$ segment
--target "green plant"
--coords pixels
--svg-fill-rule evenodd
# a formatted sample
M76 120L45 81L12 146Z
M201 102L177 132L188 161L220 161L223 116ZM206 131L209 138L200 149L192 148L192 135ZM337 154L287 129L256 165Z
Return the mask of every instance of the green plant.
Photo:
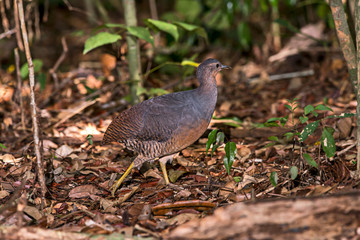
M316 106L308 105L304 107L302 115L300 116L297 123L295 123L295 110L299 108L298 98L293 98L295 99L286 101L290 104L285 104L285 106L290 112L290 114L284 117L274 118L270 118L265 124L265 126L272 127L284 127L286 123L288 123L290 115L292 126L292 130L284 134L282 139L280 139L276 136L270 136L269 138L272 142L266 145L265 147L269 147L279 143L293 141L294 145L298 143L303 150L302 159L306 161L311 167L319 168L317 163L310 154L305 152L305 148L301 147L305 145L305 140L317 130L320 126L322 134L320 139L321 147L327 158L334 157L336 150L335 141L333 136L334 130L332 127L326 125L325 120L331 118L343 118L356 116L355 114L349 113L345 113L338 116L336 115L332 115L320 117L319 116L322 111L329 111L334 112L331 108L323 104L320 104ZM290 175L292 180L296 179L298 172L298 168L295 166L290 166ZM306 124L301 131L297 129L301 129L301 124ZM311 116L315 117L315 119L311 121ZM273 179L272 181L273 185L275 182Z
M224 143L224 140L225 136L223 132L219 132L217 131L219 130L215 129L209 133L208 138L206 145L206 155L208 154L208 150L209 150L211 146L211 158L213 155L214 151ZM233 142L227 142L225 145L225 155L223 161L225 169L226 168L228 175L230 175L230 171L236 156L237 151L236 144ZM235 177L234 180L238 182L239 181L240 181L238 177Z

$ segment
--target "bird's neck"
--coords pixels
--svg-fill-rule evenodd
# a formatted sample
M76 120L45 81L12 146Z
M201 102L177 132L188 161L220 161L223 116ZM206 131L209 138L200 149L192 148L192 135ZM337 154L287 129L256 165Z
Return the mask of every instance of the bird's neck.
M216 81L215 77L211 77L211 79L209 78L205 81L201 81L206 79L200 79L200 86L196 89L197 93L196 95L198 100L197 103L198 101L199 110L205 114L206 118L210 121L211 118L215 109L217 98L217 88Z

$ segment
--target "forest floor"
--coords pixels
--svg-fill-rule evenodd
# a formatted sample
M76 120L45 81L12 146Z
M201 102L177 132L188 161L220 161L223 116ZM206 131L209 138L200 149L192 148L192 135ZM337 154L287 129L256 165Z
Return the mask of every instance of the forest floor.
M139 170L134 169L113 197L108 187L126 170L134 156L121 145L100 145L101 139L108 125L117 114L130 106L123 98L129 93L125 82L128 74L126 61L117 62L108 54L95 53L79 57L80 43L69 37L67 43L70 49L63 64L69 64L56 72L58 83L52 81L49 76L43 91L37 84L37 101L40 118L43 153L48 191L45 208L41 209L40 188L36 180L29 101L29 87L26 80L21 90L24 100L23 110L18 103L15 72L0 70L0 144L1 169L0 218L2 228L0 236L5 237L27 236L31 239L31 234L56 239L83 239L108 236L134 238L140 237L167 238L171 232L186 222L210 215L216 210L235 203L265 199L320 196L354 191L360 184L355 177L356 163L356 124L354 118L324 118L331 115L356 112L356 102L345 63L339 49L325 48L309 44L294 54L287 55L289 49L285 47L281 52L286 56L272 62L247 60L236 54L232 56L229 51L210 51L202 56L199 61L212 57L233 68L229 71L225 71L217 77L219 93L216 111L207 132L194 144L181 151L172 163L167 165L172 185L164 185L160 168L157 162L146 164ZM205 152L208 134L213 128L225 133L225 143L231 141L236 143L237 151L236 158L228 175L223 163L225 152L223 143L211 156ZM166 76L156 71L147 78L146 87L163 88L171 92L168 86L175 86L179 89L186 89L198 86L195 77L184 79L179 75ZM322 131L326 127L332 127L337 151L333 157L328 158L323 150L321 141ZM52 54L52 60L61 54L61 41L55 41L57 50L42 51L50 45L34 42L33 51L34 58L45 59L46 54ZM296 136L288 140L284 137L285 133L301 132L307 124L320 119L318 129L303 142ZM310 113L307 123L299 123L306 106L324 104L333 110L319 110L318 117ZM285 126L273 127L264 126L269 118L290 116ZM292 115L286 105L295 97L298 107ZM306 161L304 153L308 154L314 161ZM284 77L278 80L270 80L273 75ZM295 73L293 77L285 77L283 73ZM21 122L22 110L25 116L24 127ZM52 68L51 64L44 62L44 68ZM290 172L294 165L298 173ZM87 137L90 133L93 137L90 142ZM16 227L4 229L8 225Z

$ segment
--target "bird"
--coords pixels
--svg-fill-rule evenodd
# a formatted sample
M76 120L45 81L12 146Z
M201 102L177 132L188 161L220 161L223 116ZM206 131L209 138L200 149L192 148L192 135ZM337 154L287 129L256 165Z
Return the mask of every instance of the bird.
M150 161L159 160L166 185L170 183L168 177L166 169L166 163L172 160L177 153L190 145L200 138L207 128L209 124L215 109L217 98L217 86L215 76L222 70L232 68L222 64L216 59L209 58L201 63L196 70L196 76L200 84L197 88L190 90L177 92L159 96L146 100L122 112L115 117L106 130L103 139L102 144L110 144L114 142L123 143L127 149L134 151L137 155L134 160L118 181L115 182L110 189L113 196L117 190L134 167L140 168L144 162Z

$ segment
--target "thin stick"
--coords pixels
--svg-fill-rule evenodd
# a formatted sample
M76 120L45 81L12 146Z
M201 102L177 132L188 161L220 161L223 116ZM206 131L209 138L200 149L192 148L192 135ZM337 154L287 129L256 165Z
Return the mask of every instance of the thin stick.
M63 49L63 51L62 53L54 65L53 68L50 69L49 72L53 78L55 83L55 88L57 89L59 85L58 77L57 76L56 72L58 68L65 58L67 54L68 50L68 48L65 37L62 37L61 40L62 45Z
M18 9L16 1L14 1L14 7L13 5L14 13L15 26L16 32L16 38L18 47L22 52L24 51L24 47L22 42L21 33L20 25L19 20L19 16Z
M35 23L35 36L36 40L40 40L41 35L40 24L40 18L39 9L37 3L38 2L35 2L34 7Z
M5 9L4 1L0 1L0 11L2 20L2 24L5 32L9 31L9 22L6 16Z
M17 80L17 88L18 98L20 103L21 115L21 119L22 129L24 129L26 128L25 123L24 110L22 94L22 82L20 72L20 60L18 51L18 47L14 49L15 61L16 70Z
M95 22L100 25L101 24L103 24L87 12L79 8L73 7L68 0L63 0L63 1L70 11L75 11L81 13L90 17L91 18L93 18L94 22Z
M30 87L30 97L31 113L33 125L33 135L34 139L35 151L37 162L37 167L38 179L41 189L42 199L41 197L42 203L42 207L46 206L45 205L45 195L47 191L45 182L44 171L44 167L41 155L40 149L39 128L38 124L36 108L35 95L34 89L35 85L34 68L31 55L28 38L25 24L23 4L22 0L17 0L18 7L21 26L22 34L23 39L25 48L25 52L28 64L29 75Z
M3 38L7 37L15 33L16 33L16 29L13 29L9 30L1 34L0 35L0 40Z

